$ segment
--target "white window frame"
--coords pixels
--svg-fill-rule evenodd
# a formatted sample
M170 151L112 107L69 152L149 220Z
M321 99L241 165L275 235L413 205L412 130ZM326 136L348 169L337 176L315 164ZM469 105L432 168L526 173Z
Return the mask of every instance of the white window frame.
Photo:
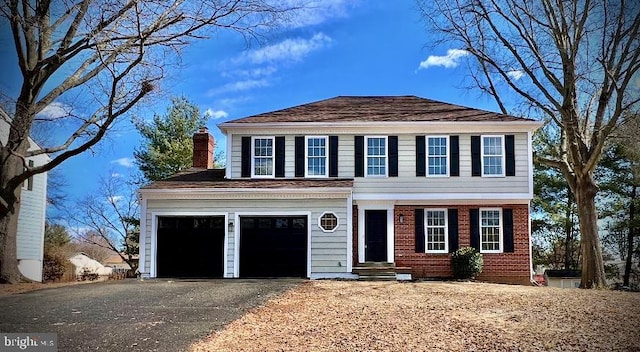
M324 211L318 218L318 226L323 232L328 233L332 233L336 231L339 228L340 224L340 219L335 212L331 211ZM336 227L331 230L328 230L322 227L322 218L328 214L332 214L336 219Z
M305 177L309 177L313 178L315 177L320 178L324 178L328 177L329 169L329 140L328 136L305 136ZM325 175L309 175L308 171L309 162L308 164L309 158L308 150L309 144L309 139L325 139Z
M449 253L448 232L449 234L448 225L448 213L447 209L441 208L425 208L424 211L424 221L423 228L424 226L425 245L425 253ZM444 250L429 250L428 247L428 228L429 230L427 212L444 212L444 241L445 247L444 245ZM432 228L441 228L441 226L432 226Z
M426 158L425 162L426 168L425 173L426 177L450 177L450 140L448 135L433 135L431 136L426 136L425 145L425 152ZM436 138L445 138L446 142L446 152L445 156L446 160L445 163L446 173L441 175L442 174L429 174L429 156L430 158L429 149L429 139L434 139ZM439 156L441 155L436 155Z
M479 237L480 253L503 253L504 247L503 220L504 222L502 208L480 208L479 211L478 221ZM483 211L499 211L499 222L498 226L499 238L499 250L483 250L483 234L482 229L483 231L482 221L483 217L482 215Z
M388 162L389 164L389 149L388 136L365 136L364 145L364 166L365 170L364 171L365 177L376 177L380 178L384 177L388 177L389 167ZM385 147L384 162L385 171L384 175L369 175L368 170L368 163L369 159L368 148L368 141L371 139L384 139L385 143ZM375 155L375 157L380 157L379 155Z
M276 153L275 136L251 136L251 178L275 178L275 155ZM271 174L267 175L256 175L255 172L255 141L262 139L270 139L272 142L272 156L271 154L272 167ZM260 158L266 158L265 156Z
M505 177L505 158L506 154L505 149L505 140L504 135L482 135L481 138L481 173L482 177ZM501 166L502 174L485 174L484 164L485 164L484 158L485 156L484 150L485 138L500 138L501 142L501 148L502 152L500 156L501 158ZM489 156L498 156L496 155L486 155Z

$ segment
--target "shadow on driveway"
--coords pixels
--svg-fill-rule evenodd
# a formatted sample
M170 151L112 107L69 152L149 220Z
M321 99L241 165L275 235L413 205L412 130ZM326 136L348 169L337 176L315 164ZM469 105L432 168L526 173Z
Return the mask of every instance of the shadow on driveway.
M160 279L140 281L132 279L84 285L77 285L0 297L0 332L26 332L39 333L54 332L58 334L59 351L184 351L189 345L241 316L245 311L262 304L267 300L301 283L302 279L241 280L237 279L203 280L164 280Z

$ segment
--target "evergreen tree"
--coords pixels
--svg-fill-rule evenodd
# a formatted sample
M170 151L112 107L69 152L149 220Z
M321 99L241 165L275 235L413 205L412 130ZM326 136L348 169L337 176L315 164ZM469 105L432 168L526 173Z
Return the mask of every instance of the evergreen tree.
M172 104L167 110L166 114L162 116L155 114L152 122L148 123L141 120L135 120L134 124L144 139L142 146L134 151L135 162L139 167L147 181L156 181L170 176L192 166L193 148L192 136L200 127L206 125L207 115L201 116L198 107L183 97L172 98Z

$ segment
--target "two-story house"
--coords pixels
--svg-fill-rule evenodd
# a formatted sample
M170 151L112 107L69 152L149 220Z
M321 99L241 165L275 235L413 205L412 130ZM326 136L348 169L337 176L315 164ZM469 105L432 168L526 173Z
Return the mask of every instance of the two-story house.
M356 267L370 262L391 263L402 268L414 278L451 277L450 253L462 246L474 246L484 255L484 270L479 279L495 282L528 284L532 277L529 204L533 195L532 133L542 124L538 121L464 107L411 96L393 97L339 97L222 123L218 126L226 136L227 169L212 169L213 140L205 128L194 136L194 168L141 189L141 253L140 272L145 277L261 277L354 278L358 276Z

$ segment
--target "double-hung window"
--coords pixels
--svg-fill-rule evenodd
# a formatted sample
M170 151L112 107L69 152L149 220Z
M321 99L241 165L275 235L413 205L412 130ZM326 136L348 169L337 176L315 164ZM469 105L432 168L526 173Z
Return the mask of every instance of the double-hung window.
M328 156L328 137L324 136L320 137L306 137L306 177L328 177Z
M426 253L448 253L448 234L447 211L444 209L425 209L425 235Z
M365 150L366 166L366 176L387 176L387 137L366 137L366 146Z
M502 252L502 223L501 225L502 211L498 208L490 208L486 209L480 209L480 248L482 253L498 253Z
M481 148L482 154L482 176L504 176L505 163L504 152L504 140L503 136L482 136L482 144Z
M252 137L252 177L261 178L275 177L274 168L274 159L275 137Z
M448 168L448 160L449 138L446 136L432 136L427 138L427 176L448 176L449 173Z

